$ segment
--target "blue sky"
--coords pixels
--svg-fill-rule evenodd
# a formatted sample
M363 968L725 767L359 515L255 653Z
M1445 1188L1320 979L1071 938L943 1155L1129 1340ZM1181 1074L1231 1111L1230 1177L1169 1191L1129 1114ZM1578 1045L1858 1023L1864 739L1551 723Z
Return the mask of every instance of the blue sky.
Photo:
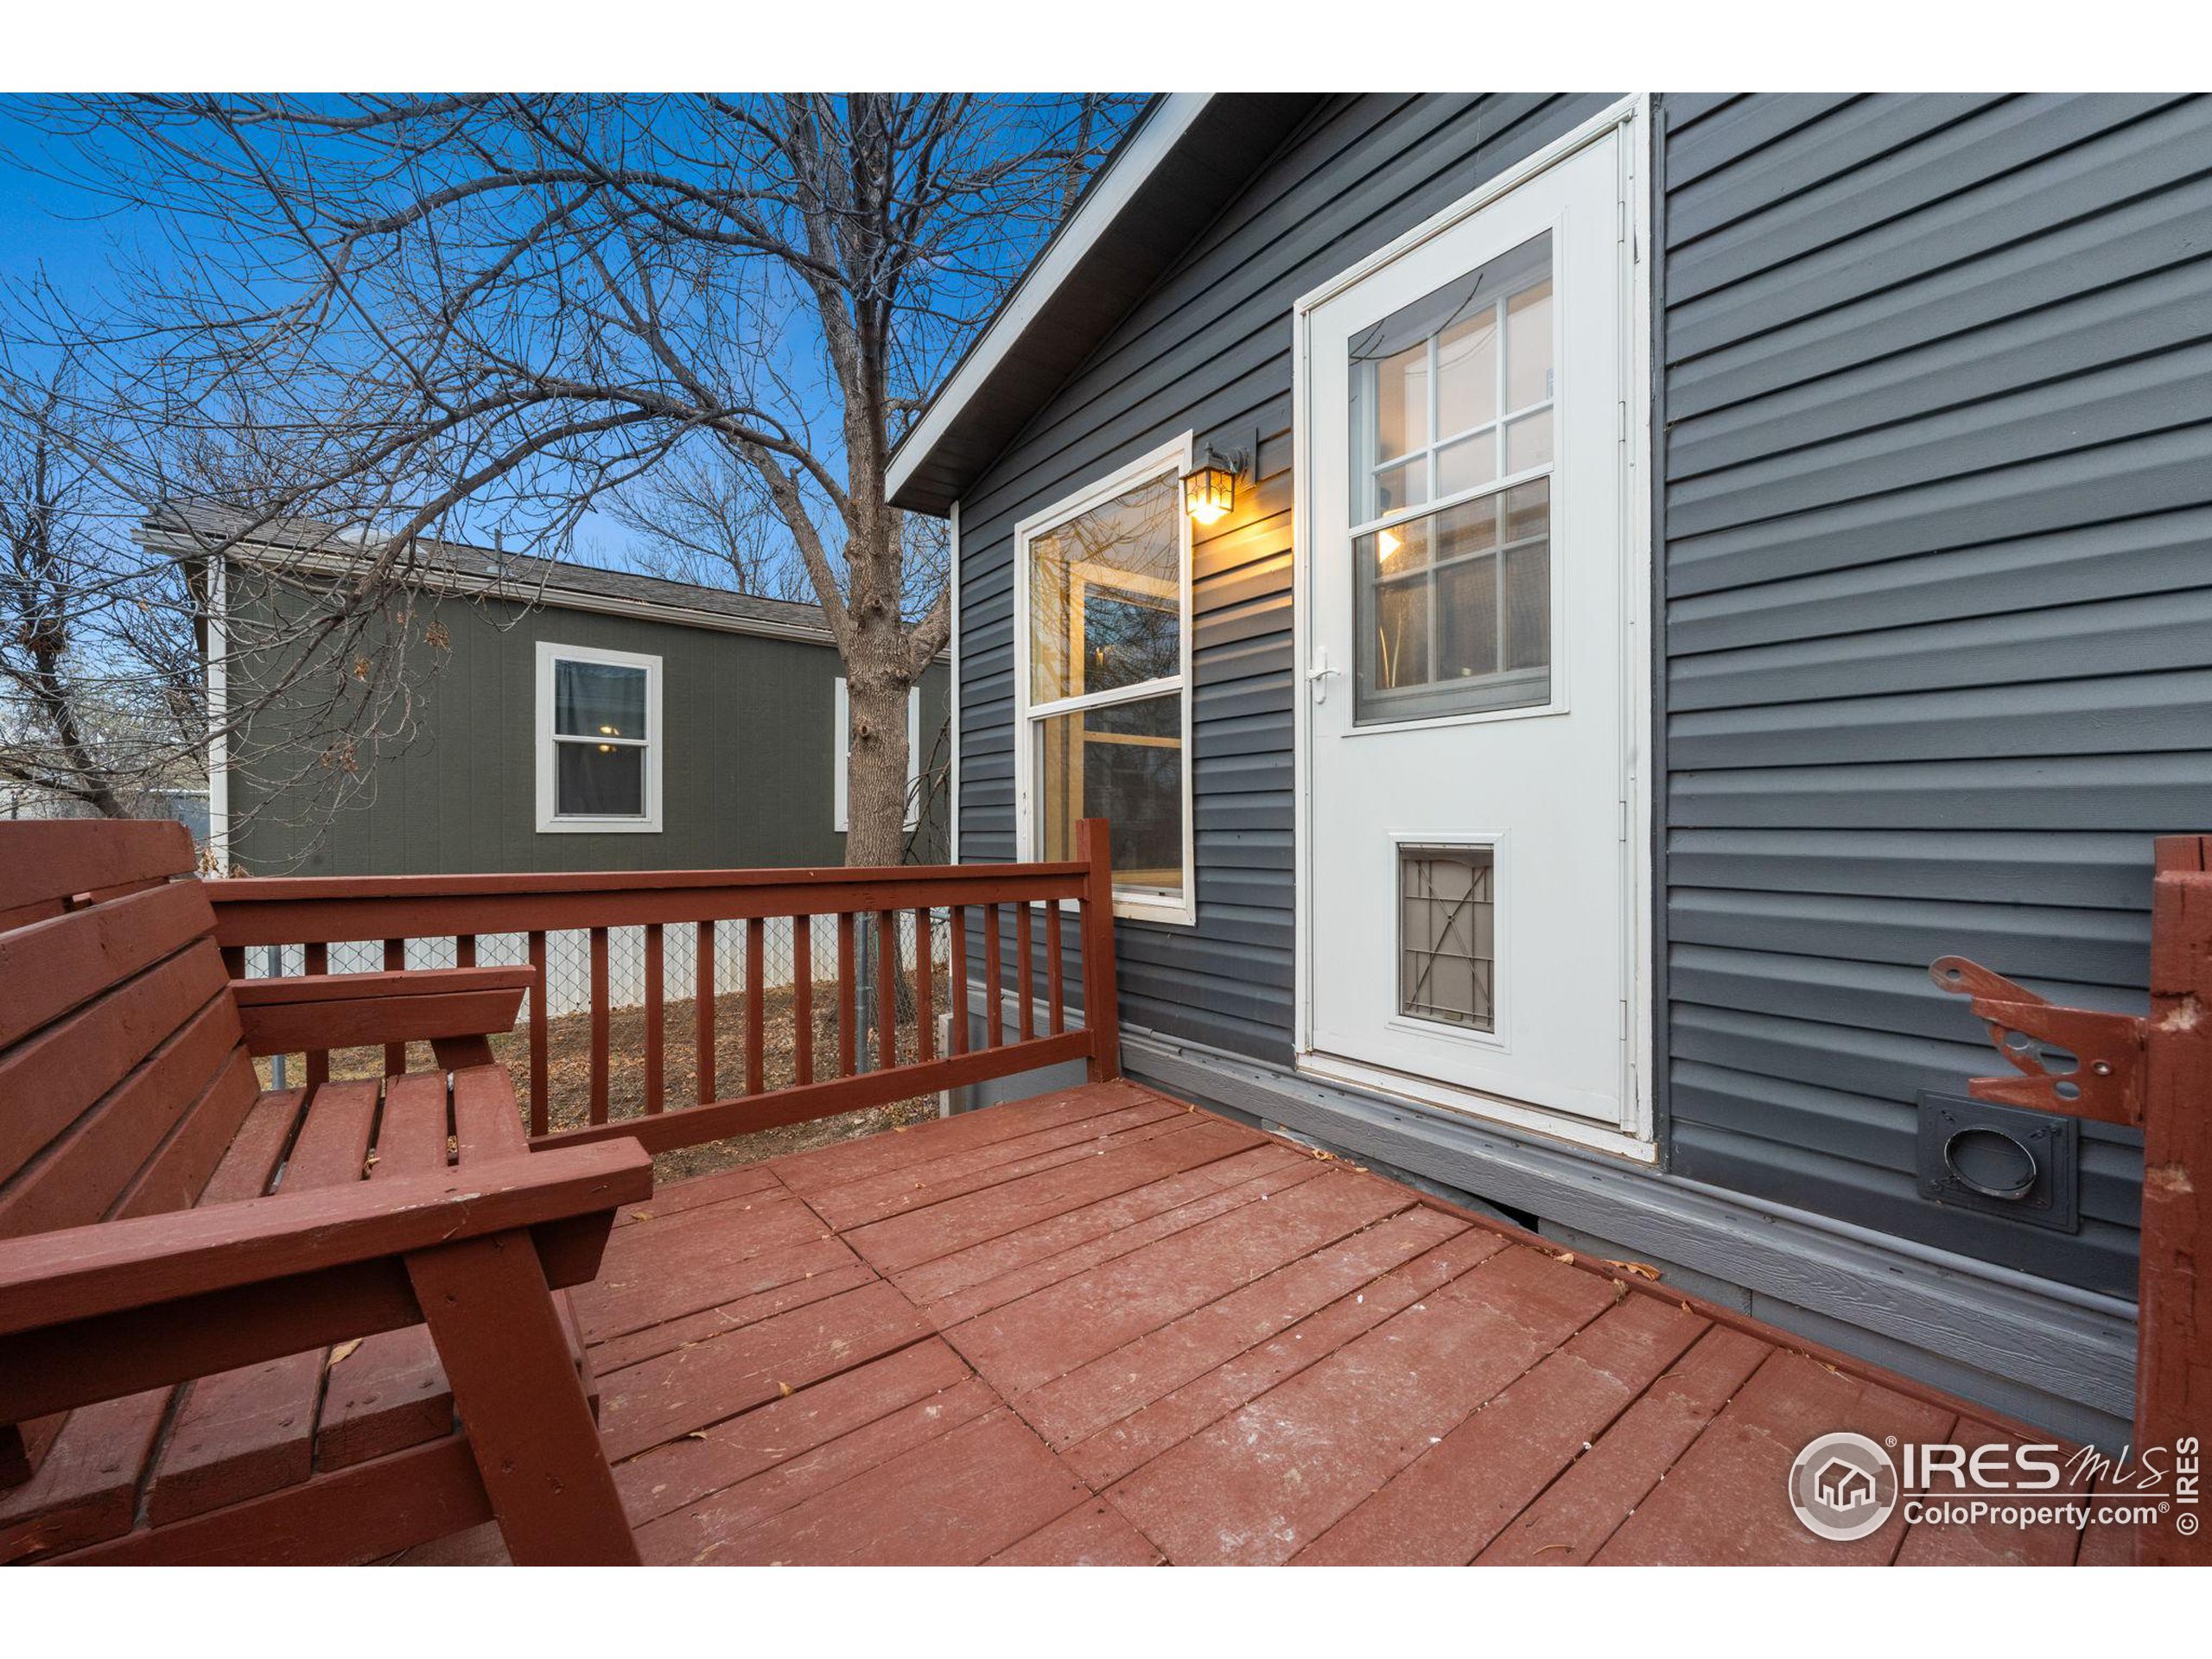
M107 196L57 176L56 156L67 156L47 134L25 117L20 101L0 96L0 286L16 289L42 279L72 308L123 295L119 270L135 265L148 251L166 257L167 243L144 212L118 207ZM605 512L594 512L581 525L570 556L597 563L632 565L639 538ZM36 361L35 347L19 337L5 343L19 365ZM838 429L834 410L819 410L816 429L833 434ZM472 514L472 539L491 540L490 522ZM509 527L509 547L529 546L526 532Z

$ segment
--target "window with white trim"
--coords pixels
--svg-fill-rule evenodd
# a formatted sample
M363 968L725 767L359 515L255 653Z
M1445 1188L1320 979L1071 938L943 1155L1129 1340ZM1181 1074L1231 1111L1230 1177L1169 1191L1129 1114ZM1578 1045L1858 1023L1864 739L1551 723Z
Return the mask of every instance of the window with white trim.
M661 658L540 641L537 656L537 829L541 833L658 832L662 827Z
M1076 823L1088 817L1109 820L1116 914L1182 923L1194 920L1189 755L1190 523L1182 505L1181 474L1188 468L1192 437L1188 435L1017 527L1017 772L1022 855L1052 861L1074 857Z
M843 834L849 828L850 715L847 678L841 677L835 679L833 730L835 763L833 792L833 830ZM919 823L921 795L917 786L920 773L920 687L910 687L907 706L907 747L906 810L904 828L911 832Z

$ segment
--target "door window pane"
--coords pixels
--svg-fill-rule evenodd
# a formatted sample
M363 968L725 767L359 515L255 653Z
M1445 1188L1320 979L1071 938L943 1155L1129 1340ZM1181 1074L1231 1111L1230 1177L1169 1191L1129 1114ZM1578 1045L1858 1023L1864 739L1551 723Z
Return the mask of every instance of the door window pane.
M1485 1032L1495 1030L1495 939L1494 850L1487 846L1406 846L1400 848L1400 1010L1405 1014Z
M1484 304L1470 317L1446 327L1438 338L1440 439L1490 423L1496 419L1497 391L1497 324L1493 306Z
M1517 411L1550 400L1554 394L1551 285L1548 280L1513 295L1507 302L1507 410Z
M1509 475L1548 464L1553 460L1552 414L1548 408L1512 421L1507 427L1504 470Z
M1550 701L1551 589L1548 527L1549 479L1539 479L1355 537L1353 545L1356 647L1354 719L1363 723L1540 705Z
M1497 445L1494 433L1486 431L1438 451L1439 495L1447 497L1492 482L1498 475Z
M1427 439L1430 362L1426 340L1389 357L1377 365L1377 460L1385 460L1426 446Z
M1084 817L1108 817L1116 889L1179 895L1183 887L1184 815L1181 692L1043 718L1035 723L1041 857L1050 861L1073 858L1075 824Z
M1180 672L1180 484L1176 476L1162 474L1030 540L1031 701L1044 702L1176 677Z

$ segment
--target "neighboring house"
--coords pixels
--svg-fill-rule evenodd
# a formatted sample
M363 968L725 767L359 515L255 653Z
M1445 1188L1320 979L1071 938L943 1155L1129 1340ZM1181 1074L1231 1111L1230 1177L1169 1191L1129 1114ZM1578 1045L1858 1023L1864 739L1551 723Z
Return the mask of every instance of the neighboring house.
M837 865L844 860L844 730L842 664L817 608L624 572L438 543L425 550L423 591L450 643L417 694L418 735L404 752L378 757L372 785L327 817L260 798L256 781L218 749L210 756L213 837L234 868L251 874L373 874ZM269 603L268 573L300 568L299 549L241 546L228 556L211 606L211 702L229 696L222 650L230 608ZM947 671L933 664L910 709L911 798L918 804L931 791L918 781L931 763L944 769ZM942 858L944 790L938 789L933 821L911 820L918 855ZM192 546L154 523L145 531L150 543L192 557ZM283 720L289 711L283 699L259 719Z
M1662 1265L1674 1281L2059 1428L2114 1442L2130 1417L2139 1136L1958 1103L1968 1077L2002 1070L1979 1023L1925 969L1955 950L2070 1003L2142 1008L2153 835L2212 827L2212 105L2164 97L1493 96L1168 97L1156 101L893 456L896 504L952 518L956 575L956 848L969 861L1057 854L1081 814L1114 817L1124 1063L1134 1075L1501 1207L1575 1248ZM2037 1157L1974 1175L1945 1159L2011 1147Z

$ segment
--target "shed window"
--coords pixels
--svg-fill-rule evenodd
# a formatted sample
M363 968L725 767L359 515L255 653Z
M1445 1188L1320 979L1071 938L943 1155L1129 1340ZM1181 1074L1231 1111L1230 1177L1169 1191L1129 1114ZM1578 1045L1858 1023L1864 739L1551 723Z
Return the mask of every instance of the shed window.
M1052 861L1072 858L1076 823L1094 816L1109 820L1116 913L1183 923L1193 919L1189 756L1190 528L1180 495L1191 443L1187 436L1026 523L1017 531L1016 563L1020 586L1016 671L1022 847L1026 855Z
M538 831L650 832L661 829L660 658L542 642L539 646L537 706L538 741Z

